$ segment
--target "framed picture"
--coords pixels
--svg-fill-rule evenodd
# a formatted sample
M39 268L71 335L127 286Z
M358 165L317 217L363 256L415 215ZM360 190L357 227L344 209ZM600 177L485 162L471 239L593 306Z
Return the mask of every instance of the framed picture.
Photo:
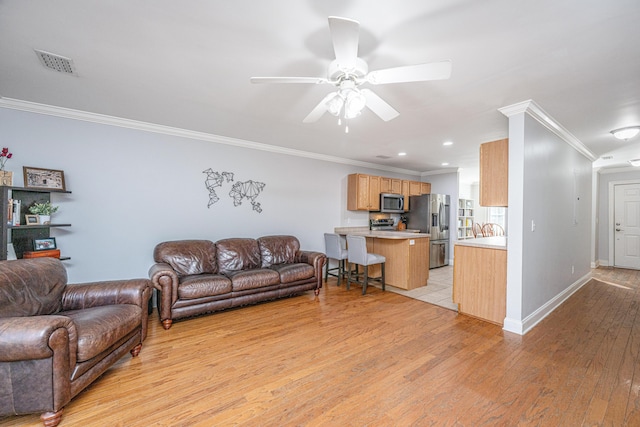
M26 225L38 225L39 223L39 219L38 215L33 215L27 214L26 213L25 218Z
M23 166L24 180L24 187L27 188L54 190L65 190L64 172L60 170L54 170Z
M35 239L33 241L33 250L35 251L48 250L57 249L55 237L50 237L49 238Z

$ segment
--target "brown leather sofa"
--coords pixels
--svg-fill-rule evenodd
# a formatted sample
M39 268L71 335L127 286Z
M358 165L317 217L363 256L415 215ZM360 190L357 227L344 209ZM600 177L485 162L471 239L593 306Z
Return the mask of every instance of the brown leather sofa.
M74 397L93 382L128 351L134 356L138 355L147 332L148 302L152 291L149 279L121 280L67 285L67 273L60 260L52 258L35 258L0 262L0 416L40 413L44 426L55 426L60 422L64 406Z
M231 238L214 242L207 240L187 240L164 242L157 245L154 251L155 264L150 268L149 274L155 288L159 291L158 310L163 327L169 330L173 320L298 294L304 291L313 290L317 296L322 285L322 269L326 259L324 253L309 251L301 251L298 239L293 236L265 236L257 239L245 238Z

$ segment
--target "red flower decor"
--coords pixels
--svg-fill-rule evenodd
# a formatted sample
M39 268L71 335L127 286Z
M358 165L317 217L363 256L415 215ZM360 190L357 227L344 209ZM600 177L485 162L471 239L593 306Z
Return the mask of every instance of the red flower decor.
M1 152L0 155L0 171L4 171L5 164L8 159L12 158L12 153L10 153L8 148L4 147Z

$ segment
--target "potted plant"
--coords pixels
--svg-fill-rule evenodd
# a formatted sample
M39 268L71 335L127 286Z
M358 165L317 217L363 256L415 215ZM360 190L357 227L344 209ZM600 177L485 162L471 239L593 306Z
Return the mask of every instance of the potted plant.
M50 201L47 201L42 203L35 203L31 206L29 208L30 213L38 215L40 225L41 224L50 224L51 215L57 211L59 207L52 205Z
M5 171L5 165L8 159L12 159L12 153L10 153L8 148L4 147L0 153L0 185L9 186L13 185L13 179L12 181L13 173L10 171Z

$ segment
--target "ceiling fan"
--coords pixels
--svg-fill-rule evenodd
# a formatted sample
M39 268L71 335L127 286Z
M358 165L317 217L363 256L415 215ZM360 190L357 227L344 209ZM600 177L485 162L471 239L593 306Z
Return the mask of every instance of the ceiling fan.
M337 90L327 95L306 117L302 122L309 123L317 121L326 111L337 117L347 120L358 116L365 106L385 121L393 120L400 113L371 90L359 87L367 82L374 85L382 84L449 79L451 72L451 60L390 68L369 72L367 63L358 56L359 30L359 22L351 19L331 16L328 19L336 59L331 62L326 77L251 77L251 83L311 83L316 84L327 83L335 86Z

